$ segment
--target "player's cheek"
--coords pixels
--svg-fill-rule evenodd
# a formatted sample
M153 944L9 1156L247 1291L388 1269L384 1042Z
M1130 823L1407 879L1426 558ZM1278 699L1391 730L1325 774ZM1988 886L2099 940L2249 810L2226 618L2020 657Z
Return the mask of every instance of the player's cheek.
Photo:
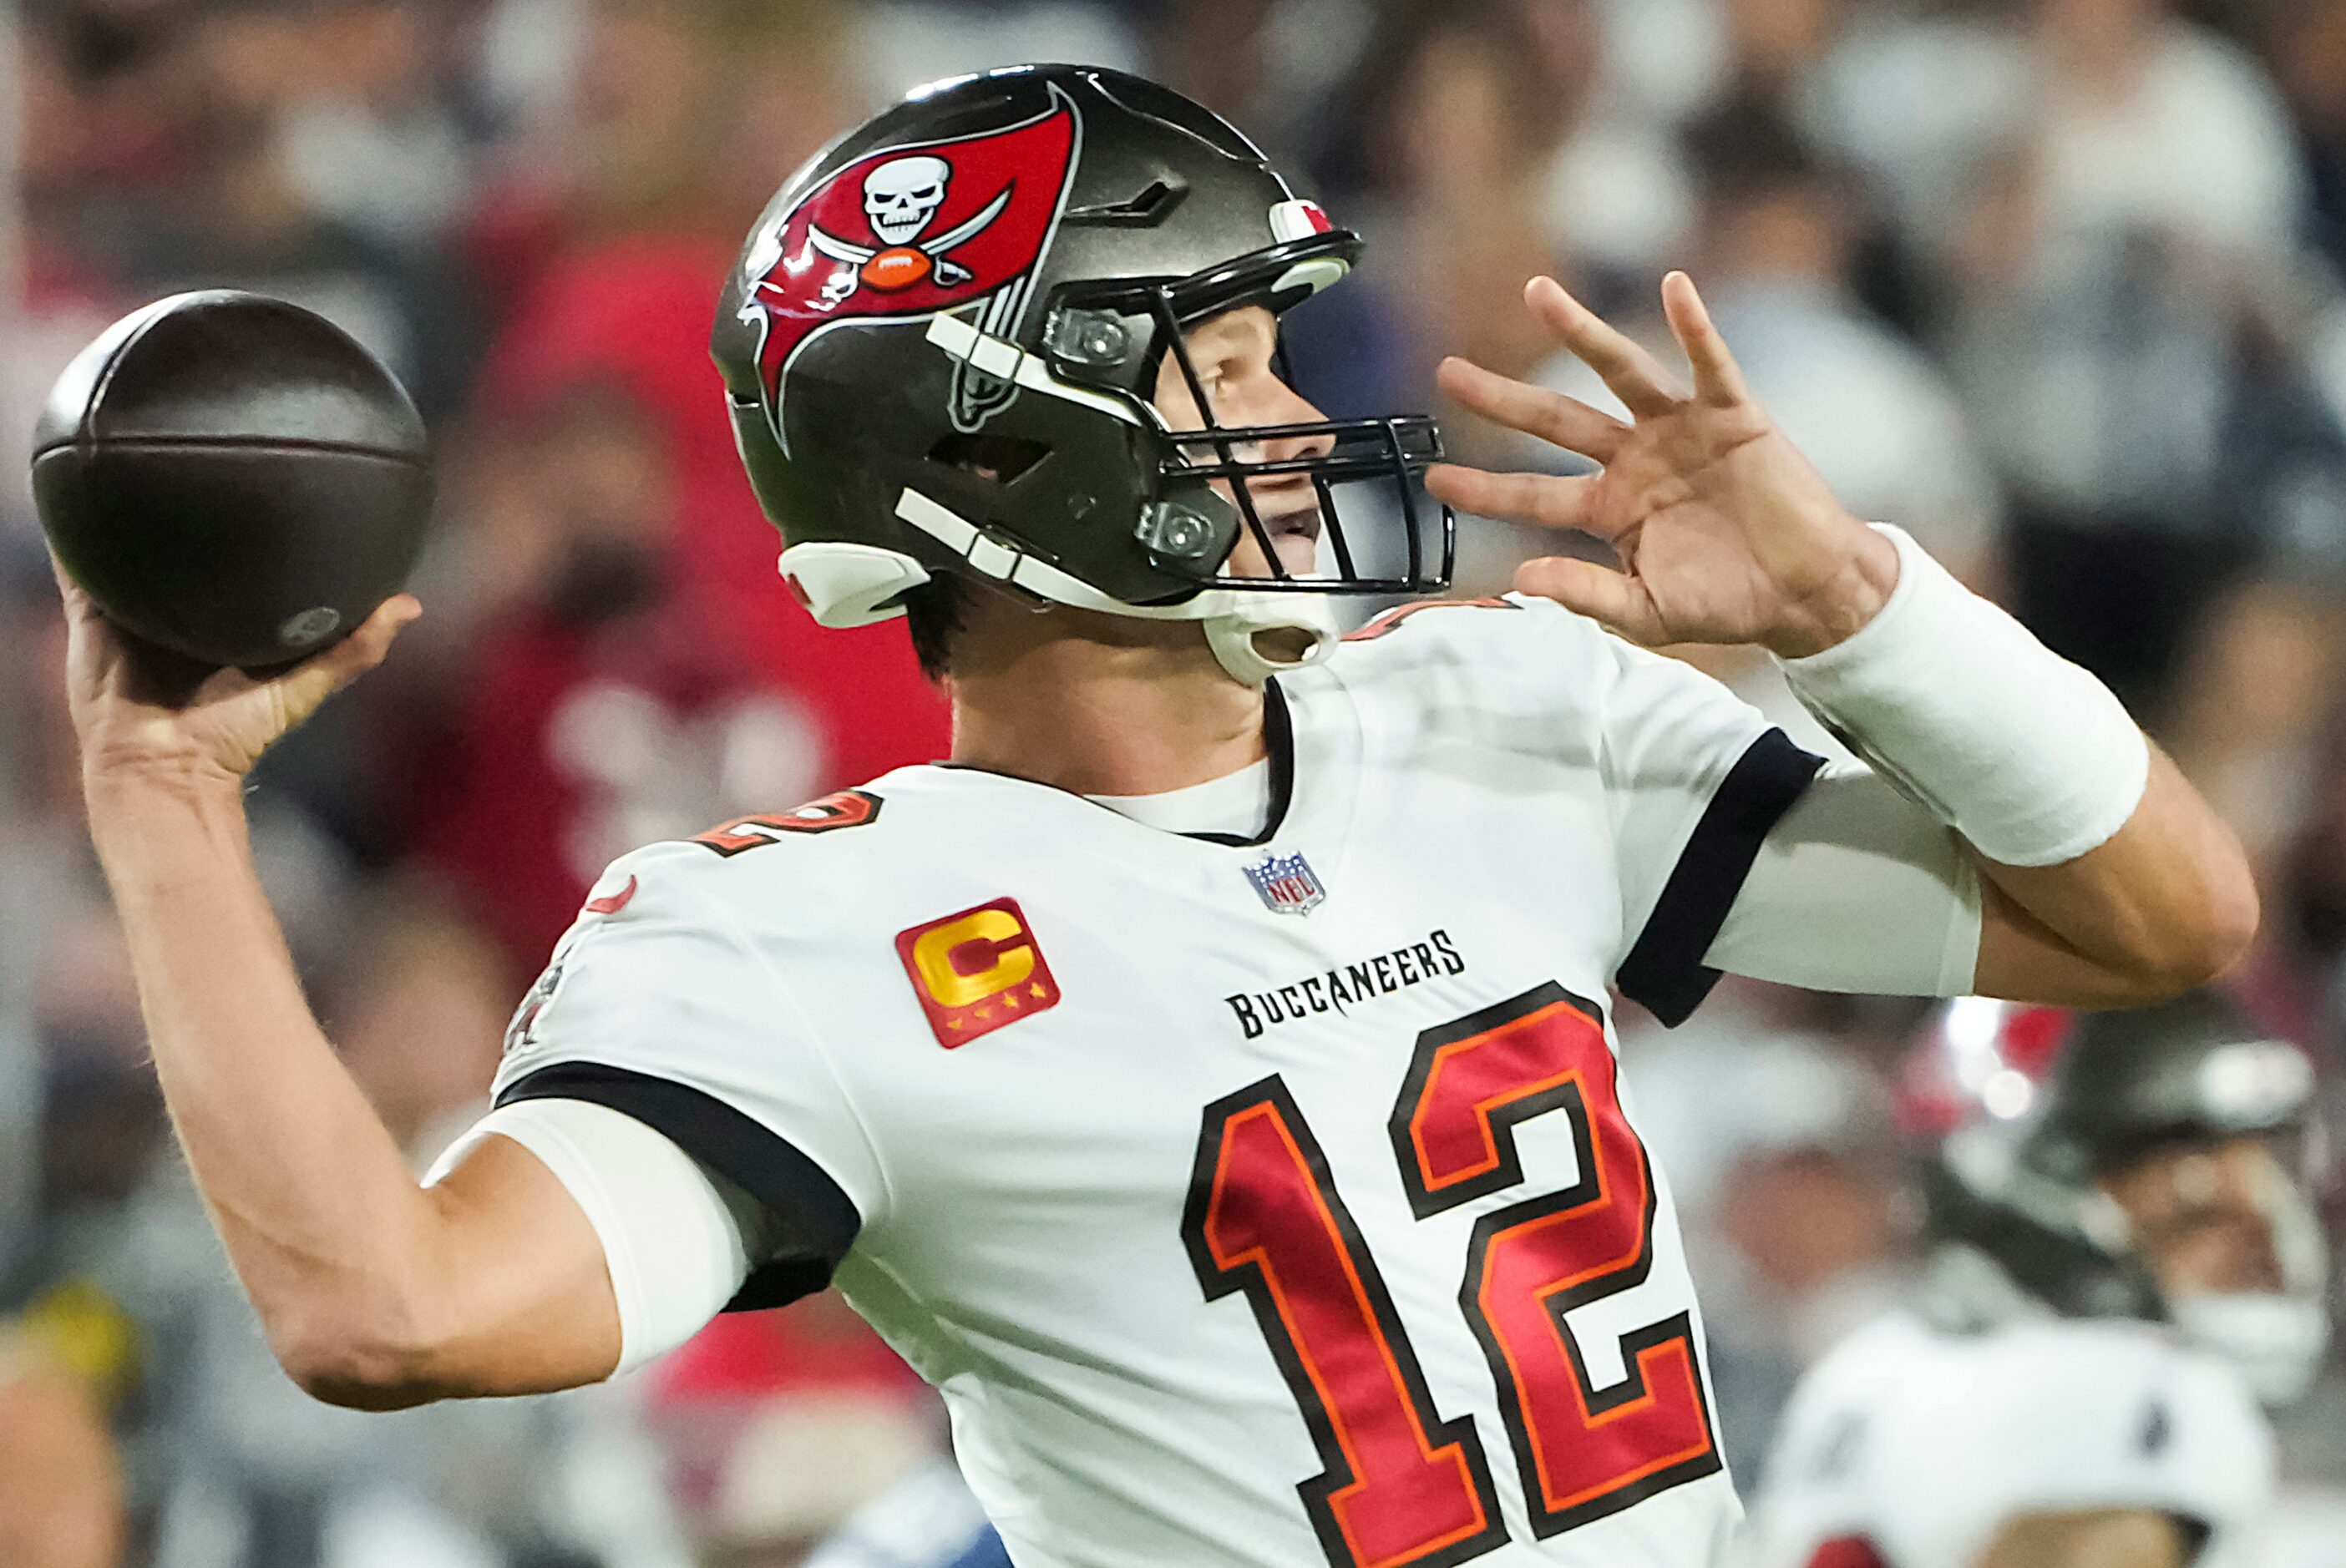
M1228 575L1244 577L1267 577L1271 575L1263 551L1251 528L1241 524L1235 545L1223 569Z

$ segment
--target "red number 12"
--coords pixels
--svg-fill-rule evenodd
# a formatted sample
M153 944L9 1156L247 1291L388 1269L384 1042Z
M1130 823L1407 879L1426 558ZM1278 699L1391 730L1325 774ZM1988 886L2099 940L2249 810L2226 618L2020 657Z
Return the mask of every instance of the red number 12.
M1491 1368L1536 1535L1551 1536L1721 1468L1684 1312L1623 1338L1627 1379L1599 1393L1563 1315L1642 1281L1649 1272L1655 1195L1647 1155L1618 1107L1615 1066L1596 1009L1551 983L1422 1035L1389 1125L1402 1179L1419 1219L1522 1182L1515 1128L1550 1111L1567 1116L1578 1157L1575 1185L1484 1214L1474 1229L1459 1302ZM1329 1176L1324 1156L1276 1074L1207 1108L1184 1234L1209 1299L1245 1289L1327 1466L1300 1491L1331 1563L1341 1568L1446 1568L1504 1542L1483 1449L1468 1418L1441 1421L1382 1281Z

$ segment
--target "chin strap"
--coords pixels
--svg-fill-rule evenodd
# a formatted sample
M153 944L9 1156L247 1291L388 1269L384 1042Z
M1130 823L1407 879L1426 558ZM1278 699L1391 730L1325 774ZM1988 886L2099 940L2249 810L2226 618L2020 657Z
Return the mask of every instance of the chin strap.
M954 552L978 573L1055 604L1131 618L1198 622L1219 663L1233 678L1251 687L1319 663L1331 652L1340 634L1324 595L1209 588L1175 605L1137 605L1116 599L1039 557L1017 551L984 534L961 516L909 487L900 494L895 514ZM909 555L872 546L809 543L783 552L781 573L820 625L864 625L902 612L886 600L927 579L929 573Z
M1291 593L1250 594L1233 591L1213 596L1230 601L1230 608L1201 618L1208 643L1223 669L1244 685L1260 687L1273 677L1300 670L1325 660L1341 637L1331 607L1322 596Z

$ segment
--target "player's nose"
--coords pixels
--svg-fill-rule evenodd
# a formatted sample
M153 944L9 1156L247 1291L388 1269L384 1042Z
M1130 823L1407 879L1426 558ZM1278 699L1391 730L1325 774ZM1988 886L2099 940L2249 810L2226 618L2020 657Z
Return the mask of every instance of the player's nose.
M1265 407L1257 416L1257 423L1275 427L1325 423L1327 416L1313 403L1275 373L1266 377L1267 393ZM1262 443L1261 457L1269 462L1324 455L1334 448L1334 436L1322 431L1301 434L1271 438Z

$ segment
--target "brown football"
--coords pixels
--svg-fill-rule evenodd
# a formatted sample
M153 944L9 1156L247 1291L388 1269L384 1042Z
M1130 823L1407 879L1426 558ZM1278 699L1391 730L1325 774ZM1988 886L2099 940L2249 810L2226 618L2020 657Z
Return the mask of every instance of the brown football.
M43 526L58 560L116 623L141 638L208 664L264 669L296 660L333 644L405 584L423 545L434 486L424 428L412 402L385 365L324 318L281 300L229 290L176 295L135 311L99 334L57 381L37 426L31 478Z

